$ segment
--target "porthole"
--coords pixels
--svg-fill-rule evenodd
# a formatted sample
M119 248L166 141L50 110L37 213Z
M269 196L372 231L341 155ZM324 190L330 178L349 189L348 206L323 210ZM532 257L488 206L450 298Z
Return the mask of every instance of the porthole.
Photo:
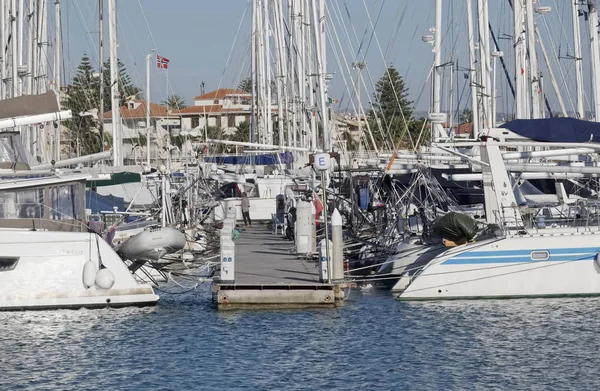
M541 261L548 260L549 258L549 252L547 251L534 251L532 252L531 253L531 259L537 261Z

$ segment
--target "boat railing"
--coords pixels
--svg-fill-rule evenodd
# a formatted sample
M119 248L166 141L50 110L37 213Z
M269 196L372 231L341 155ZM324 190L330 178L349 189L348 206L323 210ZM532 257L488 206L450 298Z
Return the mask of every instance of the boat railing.
M548 229L569 229L570 232L600 232L600 209L598 204L585 199L569 205L561 205L550 207L547 206L535 208L528 207L524 209L517 206L503 208L501 214L498 210L496 220L501 222L500 226L506 234L512 231L526 232L528 234L538 234L549 233ZM521 218L520 222L516 219L518 207Z

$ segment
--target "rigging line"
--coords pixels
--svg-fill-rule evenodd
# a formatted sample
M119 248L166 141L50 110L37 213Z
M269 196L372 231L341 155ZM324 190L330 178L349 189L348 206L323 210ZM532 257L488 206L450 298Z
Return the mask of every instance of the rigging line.
M378 129L382 137L384 145L384 148L390 151L392 150L393 142L390 142L390 134L386 138L385 130L387 130L387 118L383 114L383 110L380 106L379 98L375 96L376 105L374 103L369 95L369 101L373 108L372 113L374 114ZM356 42L361 43L354 27L346 1L344 0L345 9L349 19ZM375 83L372 77L369 67L365 67L371 89L375 87ZM341 22L346 34L349 46L352 48L352 40L351 40L347 29L345 23ZM359 58L361 51L363 54L363 63L366 58L366 52L362 52L362 48L358 48L355 52L353 48L352 51L356 53L356 58ZM362 84L367 91L369 86L368 87L364 78L362 78ZM366 125L370 132L371 131L370 126L368 121L366 121ZM377 111L376 107L381 113L381 118L377 115ZM341 10L339 10L339 5L336 0L338 7L338 11L341 16ZM380 121L386 126L386 128L381 126Z
M362 120L353 99L354 95L352 92L357 91L356 90L356 86L352 77L351 72L342 47L337 30L335 26L331 17L331 13L328 13L330 23L325 25L329 33L327 35L330 45L335 57L339 67L342 68L342 64L340 60L339 54L335 45L335 42L333 42L331 31L332 29L338 44L342 53L344 64L349 75L350 80L352 84L352 91L350 89L344 72L340 72L345 88L350 96L349 100L349 104L351 104L352 108L358 119L360 122ZM367 142L365 134L359 134L360 140ZM358 106L362 103L358 102Z
M574 85L575 83L572 79L573 72L567 71L568 81L565 77L565 74L561 65L560 60L557 64L558 66L560 75L563 83L564 91L566 92L572 111L576 112L575 104L571 95L571 88L569 88L569 84ZM555 58L560 59L559 54L555 51L556 45L552 38L551 31L547 22L546 18L543 18L544 25L546 29L550 42L553 55L554 53ZM565 33L564 32L564 25L559 12L558 16L561 27L561 32ZM554 2L555 7L558 8L555 1ZM559 35L562 37L562 34ZM559 45L560 48L560 42Z

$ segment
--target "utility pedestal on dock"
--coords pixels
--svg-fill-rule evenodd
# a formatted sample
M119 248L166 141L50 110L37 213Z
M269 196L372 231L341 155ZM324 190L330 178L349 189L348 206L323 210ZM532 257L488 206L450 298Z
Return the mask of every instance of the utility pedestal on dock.
M291 253L293 243L263 227L253 227L243 231L235 243L235 282L214 280L212 286L213 298L219 310L286 308L332 308L343 304L344 292L344 285L320 283L318 264L313 260L299 258Z

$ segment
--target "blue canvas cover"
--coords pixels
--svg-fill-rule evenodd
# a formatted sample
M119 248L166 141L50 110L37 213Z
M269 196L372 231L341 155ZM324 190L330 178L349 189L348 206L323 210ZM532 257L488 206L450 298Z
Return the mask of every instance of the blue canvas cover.
M90 189L86 189L86 208L91 210L92 214L97 214L103 211L113 211L113 207L116 206L118 211L122 212L126 210L126 205L124 199L120 197L116 197L112 195L105 196L101 195Z
M547 118L545 119L532 119L514 120L501 125L501 128L506 128L522 136L537 141L575 143L596 142L600 142L600 123L581 120L573 118Z

